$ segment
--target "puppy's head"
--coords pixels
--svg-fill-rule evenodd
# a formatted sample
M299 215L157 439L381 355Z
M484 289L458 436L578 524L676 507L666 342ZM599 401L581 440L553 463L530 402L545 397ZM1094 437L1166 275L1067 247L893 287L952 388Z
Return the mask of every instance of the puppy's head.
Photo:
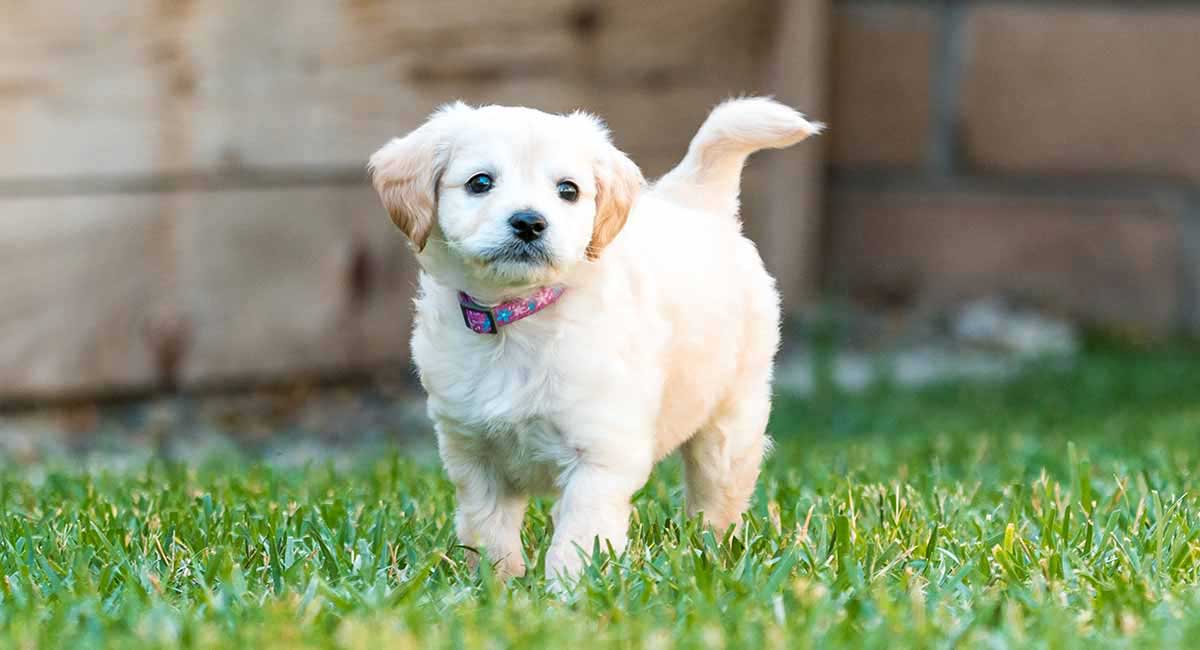
M525 287L554 282L584 260L596 260L621 229L644 180L633 161L614 147L602 122L588 114L553 115L526 108L491 106L474 109L460 103L441 108L423 125L403 138L394 139L372 156L369 165L374 186L396 225L408 236L425 270L455 287Z

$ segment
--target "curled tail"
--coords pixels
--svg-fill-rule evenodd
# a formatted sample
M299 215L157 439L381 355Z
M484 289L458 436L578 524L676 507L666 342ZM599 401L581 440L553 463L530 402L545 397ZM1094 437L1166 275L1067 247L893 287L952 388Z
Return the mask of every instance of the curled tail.
M655 187L656 193L681 203L736 212L742 167L750 154L762 149L788 147L820 132L825 125L807 120L803 115L784 105L763 96L727 100L714 109L691 141L687 154L679 164L659 180Z

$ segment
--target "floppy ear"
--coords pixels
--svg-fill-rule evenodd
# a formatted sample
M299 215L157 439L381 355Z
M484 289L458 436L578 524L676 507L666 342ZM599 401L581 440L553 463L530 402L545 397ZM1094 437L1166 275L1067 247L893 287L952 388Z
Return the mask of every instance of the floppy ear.
M406 234L418 252L423 249L436 219L437 186L449 156L448 148L444 135L446 129L445 120L449 113L470 109L462 104L453 104L439 110L423 125L403 138L393 139L371 157L368 166L374 187L397 227Z
M596 213L593 228L592 238L587 249L587 259L596 260L602 251L617 235L625 224L631 209L644 183L644 178L640 169L624 154L611 145L607 145L608 152L604 159L597 163L595 174L597 188L596 199Z

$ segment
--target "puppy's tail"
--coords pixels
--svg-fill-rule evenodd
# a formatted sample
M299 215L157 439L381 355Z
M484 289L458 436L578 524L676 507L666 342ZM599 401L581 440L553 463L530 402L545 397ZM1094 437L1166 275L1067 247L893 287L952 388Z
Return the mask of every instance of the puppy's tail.
M803 115L784 105L766 97L750 97L727 100L713 110L692 140L687 153L679 165L662 177L655 186L656 193L679 203L734 213L737 209L742 167L749 155L761 149L789 147L824 129L824 124L807 121Z

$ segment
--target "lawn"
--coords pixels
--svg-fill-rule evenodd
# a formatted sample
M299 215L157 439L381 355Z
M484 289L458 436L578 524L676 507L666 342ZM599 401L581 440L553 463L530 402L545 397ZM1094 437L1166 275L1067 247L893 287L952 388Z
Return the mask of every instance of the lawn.
M504 584L469 571L452 535L452 491L433 459L397 451L363 451L352 462L283 469L232 456L186 465L156 460L136 470L88 473L67 461L32 467L9 466L0 482L0 647L346 647L350 648L671 646L690 647L886 647L965 646L1112 647L1186 646L1200 641L1200 353L1188 347L1135 352L1092 349L1072 369L1037 368L1009 384L945 384L917 391L881 384L860 395L843 395L827 388L808 400L781 400L771 426L777 441L743 532L721 539L683 518L678 464L668 461L637 497L630 549L618 558L599 551L579 590L564 600L548 595L538 576ZM548 537L548 503L538 501L525 527L526 547L536 563Z

